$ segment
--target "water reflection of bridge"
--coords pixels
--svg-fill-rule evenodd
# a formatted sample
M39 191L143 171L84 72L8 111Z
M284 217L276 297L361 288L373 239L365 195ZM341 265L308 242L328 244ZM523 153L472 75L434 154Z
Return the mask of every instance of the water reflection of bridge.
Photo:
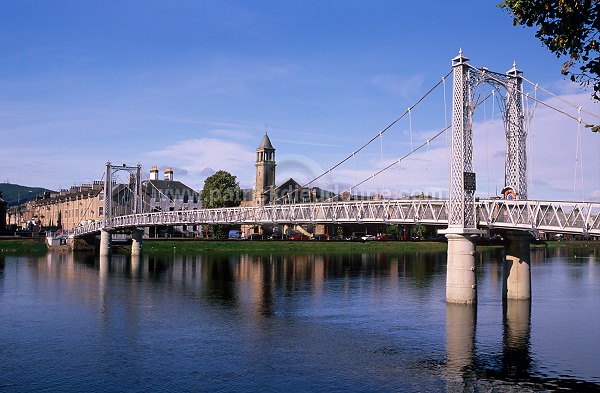
M597 389L599 385L566 376L545 376L538 370L546 368L531 350L532 330L532 305L530 300L503 300L502 305L502 325L490 331L490 320L478 327L477 308L449 303L441 304L436 299L444 285L445 259L443 253L425 253L411 254L295 255L221 255L215 254L151 256L118 255L98 257L82 254L50 254L39 260L36 276L45 279L50 276L69 281L71 285L86 286L87 297L70 301L82 301L101 310L106 325L117 331L120 324L128 324L127 334L145 334L130 331L144 327L142 314L159 306L160 299L176 302L191 302L190 307L196 308L200 305L236 315L241 326L261 330L266 322L289 318L298 312L306 317L322 317L332 313L350 313L359 326L373 326L371 334L379 334L368 307L375 304L382 310L398 308L398 303L419 302L430 305L417 319L445 310L445 361L436 369L444 374L448 390L500 389L518 386L525 390L571 389L576 391ZM486 293L501 291L493 285L499 281L501 253L477 254L485 268L481 272ZM391 335L389 347L407 340L401 336L407 334L414 338L425 331L399 329L406 324L399 319L394 325L398 332L386 324L385 335ZM334 289L347 302L339 309L328 309L327 298ZM502 343L496 350L478 348L478 341ZM541 264L547 251L539 249L534 251L535 259ZM149 283L154 283L153 291L160 291L160 297L147 292ZM297 309L295 302L306 305L307 309ZM486 304L499 302L494 295ZM537 334L546 334L538 323ZM496 339L488 337L495 332L500 334ZM351 305L358 299L363 305Z

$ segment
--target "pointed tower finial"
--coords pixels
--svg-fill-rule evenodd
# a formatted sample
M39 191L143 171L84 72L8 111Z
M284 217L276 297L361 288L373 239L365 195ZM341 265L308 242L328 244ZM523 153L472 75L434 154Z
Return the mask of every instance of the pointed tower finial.
M463 55L462 46L459 50L459 55L452 59L452 67L464 64L469 62L469 58Z
M513 77L521 77L522 73L523 74L522 70L519 70L516 66L516 61L513 61L513 66L506 74Z

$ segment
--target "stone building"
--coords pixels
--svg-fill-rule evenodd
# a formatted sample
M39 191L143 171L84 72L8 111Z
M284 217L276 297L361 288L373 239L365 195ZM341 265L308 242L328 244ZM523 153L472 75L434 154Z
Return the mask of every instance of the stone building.
M21 228L28 229L39 228L71 230L84 223L101 219L104 214L103 182L97 180L91 184L83 184L79 186L74 186L69 189L64 189L58 192L46 192L35 199L24 204L11 208L10 221ZM122 191L122 187L115 185L115 193ZM119 210L119 205L115 203L115 209Z
M199 193L181 182L174 179L173 169L169 167L165 169L163 180L159 179L157 166L153 166L150 171L150 176L149 180L142 183L142 189L145 196L144 211L151 212L162 212L188 210L196 210L202 208L202 201ZM150 228L146 229L147 235L153 237L161 234L187 236L200 236L202 233L202 225L182 225L159 228Z
M6 221L7 215L7 203L2 197L2 193L0 190L0 231L4 231L6 229L7 219Z
M55 192L46 192L35 199L24 204L10 208L6 214L2 216L7 218L7 223L19 229L73 230L78 226L91 222L102 220L104 216L104 181L95 181L91 184L84 184ZM150 174L150 179L142 184L143 199L142 204L142 212L174 211L179 210L198 209L202 207L199 193L180 182L173 179L173 172L171 168L165 169L164 180L159 180L157 167L152 167ZM132 188L129 184L118 184L114 183L111 190L113 216L131 214L134 195ZM201 234L201 226L180 226L176 228L160 228L188 236Z
M255 175L255 185L252 194L252 200L244 199L242 206L251 206L275 204L305 203L322 201L334 195L317 187L307 189L291 178L276 186L276 169L275 150L266 132L256 150ZM241 230L244 237L260 236L264 237L276 233L285 234L300 233L308 235L317 234L323 234L327 232L327 228L322 225L306 226L254 225L242 225Z

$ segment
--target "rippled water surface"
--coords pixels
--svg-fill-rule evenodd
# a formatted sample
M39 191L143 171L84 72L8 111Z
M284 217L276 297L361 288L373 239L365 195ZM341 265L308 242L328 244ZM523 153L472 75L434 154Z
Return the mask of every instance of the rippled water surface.
M478 307L445 304L446 253L378 254L209 254L130 257L116 254L109 259L85 254L48 254L42 257L0 257L0 392L17 391L261 391L510 391L600 390L600 261L591 250L559 249L551 250L533 249L531 266L533 294L532 302L502 302L502 251L478 253Z

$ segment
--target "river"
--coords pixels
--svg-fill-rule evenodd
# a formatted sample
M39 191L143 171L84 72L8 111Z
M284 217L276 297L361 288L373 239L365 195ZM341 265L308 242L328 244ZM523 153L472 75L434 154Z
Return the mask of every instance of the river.
M44 391L79 392L160 392L164 391L259 392L534 391L600 391L600 259L591 248L532 249L532 302L502 301L502 250L477 252L478 298L477 307L445 304L446 254L428 252L375 254L205 253L132 256L119 254L106 258L85 254L49 253L41 257L0 255L0 392Z

